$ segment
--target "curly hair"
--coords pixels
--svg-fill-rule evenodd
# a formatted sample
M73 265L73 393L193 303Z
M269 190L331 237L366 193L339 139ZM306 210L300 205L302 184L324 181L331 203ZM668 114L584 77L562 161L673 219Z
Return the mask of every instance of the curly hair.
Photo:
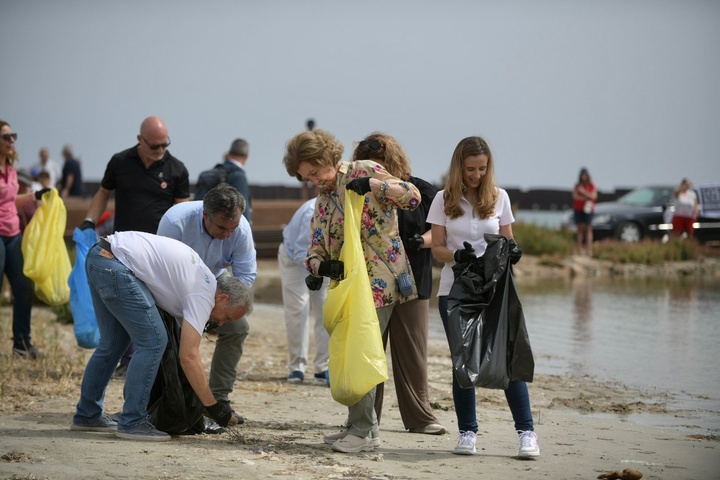
M411 174L411 166L403 149L397 140L386 134L379 132L374 132L358 143L353 153L352 160L373 160L381 162L387 172L396 177L403 180L407 180Z
M494 164L492 152L485 140L477 136L472 136L464 139L459 142L454 151L451 160L450 168L446 182L444 193L445 214L452 219L458 218L464 214L460 201L466 191L466 187L463 182L463 164L466 157L481 155L486 155L488 159L487 170L476 190L476 200L473 206L474 213L480 218L485 219L489 217L494 213L499 193L494 181Z
M284 165L289 175L293 176L302 181L302 177L298 173L298 168L301 163L306 162L320 166L335 166L340 162L344 149L342 143L331 133L321 129L316 129L309 131L304 131L297 134L288 141L286 145L286 152L283 159Z

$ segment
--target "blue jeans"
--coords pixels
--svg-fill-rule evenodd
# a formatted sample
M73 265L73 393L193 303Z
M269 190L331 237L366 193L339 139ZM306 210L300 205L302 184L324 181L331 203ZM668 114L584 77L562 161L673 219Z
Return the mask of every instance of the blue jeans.
M167 342L167 332L152 295L144 283L134 276L133 272L115 258L108 258L99 254L104 251L96 244L89 251L86 260L86 270L92 299L100 332L100 342L87 364L81 386L81 398L77 405L74 420L78 423L87 423L102 416L105 391L120 358L131 341L136 344L137 350L128 367L123 391L124 405L118 426L125 428L133 427L145 422L150 394Z
M21 248L23 235L19 234L11 237L0 236L0 289L2 285L2 272L7 276L13 293L13 338L14 348L25 350L31 345L31 313L33 294L33 282L25 276L23 272L24 261Z
M527 384L523 381L513 381L504 392L514 421L515 429L519 431L533 431L534 427ZM476 410L476 397L475 388L461 388L458 383L453 368L452 377L453 398L458 424L459 431L472 431L477 433L478 429ZM447 309L448 301L448 296L438 296L438 308L447 337L448 329L448 313Z

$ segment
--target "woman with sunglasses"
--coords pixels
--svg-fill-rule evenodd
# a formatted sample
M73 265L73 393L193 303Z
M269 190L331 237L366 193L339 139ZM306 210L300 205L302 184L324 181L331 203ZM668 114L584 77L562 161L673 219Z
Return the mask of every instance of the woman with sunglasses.
M505 190L497 187L494 180L494 162L492 152L484 139L475 136L463 139L456 147L452 156L445 189L438 192L430 208L427 220L432 226L432 249L434 258L443 263L438 294L439 311L446 333L448 332L448 297L454 278L452 267L454 263L466 263L483 254L488 246L483 236L487 233L503 235L509 239L513 238L512 225L514 219L508 194ZM523 381L512 381L505 394L520 442L518 457L537 457L540 453L534 427L527 384ZM463 455L472 455L476 453L477 422L475 388L460 388L453 370L452 381L453 397L460 437L453 453ZM514 264L518 261L523 253L516 247L509 257Z
M347 189L365 197L362 215L362 231L361 240L381 333L387 327L394 305L403 299L396 287L396 276L411 273L402 243L398 239L397 209L414 209L421 203L420 193L415 186L391 175L377 163L365 160L342 162L343 145L330 133L319 129L299 133L287 143L284 163L288 174L302 180L309 180L320 189L312 220L312 235L306 258L306 266L312 275L306 282L311 289L322 285L322 277L326 276L337 281L344 277L344 264L338 260L344 239L344 216L345 194ZM344 452L370 451L380 445L378 424L374 408L375 392L374 388L348 409L348 418L344 429L337 433L325 435L323 441L332 445L333 450ZM412 291L406 295L405 300L417 298L416 290L412 286Z
M412 433L439 435L446 433L446 428L439 423L432 410L428 394L427 357L429 300L432 290L432 262L430 225L426 223L427 212L437 192L436 188L425 180L412 176L410 163L399 143L393 137L376 131L359 143L353 154L353 161L371 160L380 164L392 175L416 186L421 193L421 204L414 210L398 210L399 233L412 268L413 278L418 291L418 298L396 304L391 314L388 326L383 335L383 346L390 342L393 374L398 406L405 429ZM384 382L376 386L375 412L380 423L383 403Z
M14 165L17 160L17 152L14 146L17 136L7 122L0 120L0 288L2 284L2 272L7 276L13 293L13 354L19 357L35 359L40 355L31 341L31 310L33 295L33 284L23 273L24 260L21 248L22 238L18 208L38 201L49 188L18 195L19 185L17 173Z

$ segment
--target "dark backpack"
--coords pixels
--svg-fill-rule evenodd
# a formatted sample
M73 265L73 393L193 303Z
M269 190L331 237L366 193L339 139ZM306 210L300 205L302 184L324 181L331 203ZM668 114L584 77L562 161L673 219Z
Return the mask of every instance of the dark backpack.
M212 169L201 172L198 179L195 189L195 193L194 200L202 200L209 190L221 183L227 182L228 170L222 163L217 163Z

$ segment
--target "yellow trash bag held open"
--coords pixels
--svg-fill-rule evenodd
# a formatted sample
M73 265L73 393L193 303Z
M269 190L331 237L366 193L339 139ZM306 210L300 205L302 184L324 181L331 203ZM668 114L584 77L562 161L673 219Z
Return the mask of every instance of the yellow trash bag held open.
M41 205L37 210L28 224L23 234L22 245L22 251L24 259L24 266L23 273L35 283L35 294L42 301L51 306L64 304L69 302L70 294L68 279L72 269L64 237L67 213L64 204L56 188L43 195Z
M344 242L339 258L344 264L345 278L329 290L323 311L324 316L323 323L330 335L329 344L330 359L328 367L331 393L334 400L348 406L352 406L378 384L388 380L387 363L362 247L360 233L360 220L364 201L364 197L348 190L345 197L344 226Z

